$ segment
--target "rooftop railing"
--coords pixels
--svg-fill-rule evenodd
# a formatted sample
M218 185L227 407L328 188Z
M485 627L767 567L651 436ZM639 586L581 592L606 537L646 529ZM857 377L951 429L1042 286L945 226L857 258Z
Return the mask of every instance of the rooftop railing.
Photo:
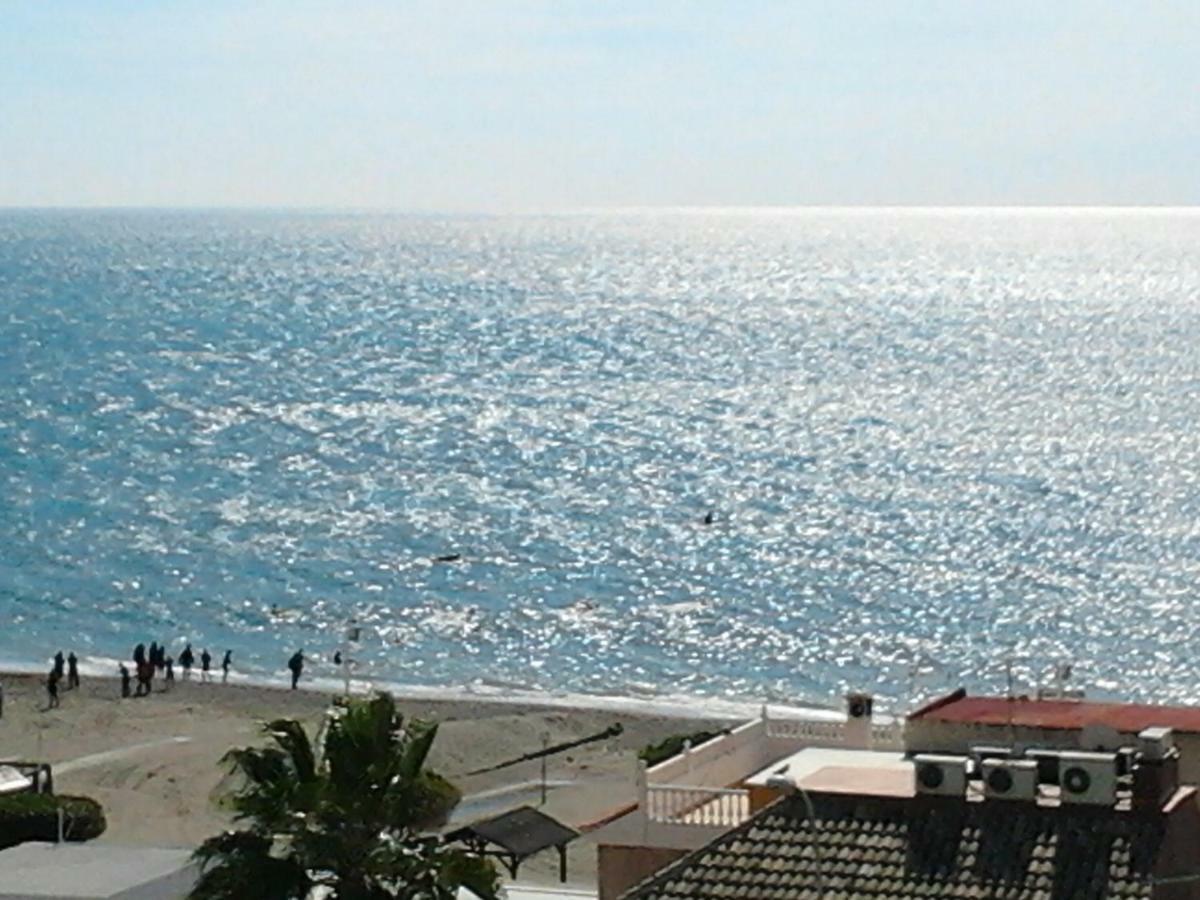
M748 818L750 813L749 792L743 789L713 788L658 784L649 784L646 793L645 813L650 822L713 827L732 827L740 824Z

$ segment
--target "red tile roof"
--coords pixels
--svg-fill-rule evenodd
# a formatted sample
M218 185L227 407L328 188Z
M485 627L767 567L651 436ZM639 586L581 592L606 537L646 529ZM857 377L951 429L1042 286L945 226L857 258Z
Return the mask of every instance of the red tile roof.
M1136 733L1150 727L1165 726L1180 732L1200 733L1200 708L1126 703L1109 703L1086 701L1040 700L1022 697L1010 700L1002 697L969 697L963 692L956 692L948 697L930 704L908 716L912 720L967 724L1025 727L1052 729L1078 730L1090 725L1105 725L1121 733Z

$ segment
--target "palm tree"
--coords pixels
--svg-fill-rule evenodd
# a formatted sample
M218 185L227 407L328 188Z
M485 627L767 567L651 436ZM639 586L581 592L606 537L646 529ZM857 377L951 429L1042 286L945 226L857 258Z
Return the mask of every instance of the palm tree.
M406 726L390 694L378 694L368 699L352 700L332 714L318 751L299 722L279 719L264 726L272 745L231 750L223 759L240 783L230 798L236 821L244 827L209 839L195 853L203 868L190 900L302 900L319 897L331 900L452 900L461 885L486 898L495 897L498 881L492 863L448 846L425 830L442 823L459 797L452 785L423 767L438 729L435 725L413 721Z

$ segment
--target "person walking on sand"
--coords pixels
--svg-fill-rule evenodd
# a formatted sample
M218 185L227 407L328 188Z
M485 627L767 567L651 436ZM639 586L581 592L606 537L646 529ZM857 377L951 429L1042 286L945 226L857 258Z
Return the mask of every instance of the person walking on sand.
M48 696L48 702L47 709L59 708L59 684L60 676L56 668L52 668L47 678L46 684Z
M194 662L194 654L189 642L180 655L180 663L183 668L183 680L189 680L191 668Z
M223 677L222 682L225 683L227 682L231 664L232 650L226 650L222 662L221 666L223 673Z
M67 689L78 689L80 686L80 677L78 671L78 659L72 650L67 658Z
M301 648L288 660L288 667L291 672L292 681L291 686L293 690L297 689L298 683L302 673L303 665L303 652Z
M165 682L168 689L173 685L175 680L174 667L174 657L167 657L164 662L165 666Z
M202 678L203 682L208 682L210 679L210 671L212 658L206 647L202 652L201 656Z
M119 672L121 680L121 692L122 698L129 698L131 694L131 675L129 669L124 663L119 663Z

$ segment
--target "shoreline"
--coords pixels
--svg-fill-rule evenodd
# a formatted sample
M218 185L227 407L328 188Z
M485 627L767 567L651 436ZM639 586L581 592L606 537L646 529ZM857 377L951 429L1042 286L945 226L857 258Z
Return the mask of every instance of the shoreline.
M837 721L844 717L836 708L800 703L782 703L733 698L668 693L646 696L573 692L553 692L529 688L482 683L448 686L435 686L352 677L350 690L354 695L386 690L398 699L437 704L480 703L566 711L579 710L682 719L723 719L738 721L757 717L764 706L786 715ZM274 676L267 673L232 671L228 683L222 683L219 668L215 668L211 684L218 687L243 687L291 693L287 673L282 671ZM323 673L303 676L296 692L332 696L343 694L344 679ZM116 668L122 660L96 657L80 657L79 671L83 678L117 682ZM49 664L40 665L0 658L0 678L44 678ZM194 667L191 682L200 683L199 670ZM181 671L177 669L176 684L183 682ZM157 675L154 684L162 686L162 675Z

